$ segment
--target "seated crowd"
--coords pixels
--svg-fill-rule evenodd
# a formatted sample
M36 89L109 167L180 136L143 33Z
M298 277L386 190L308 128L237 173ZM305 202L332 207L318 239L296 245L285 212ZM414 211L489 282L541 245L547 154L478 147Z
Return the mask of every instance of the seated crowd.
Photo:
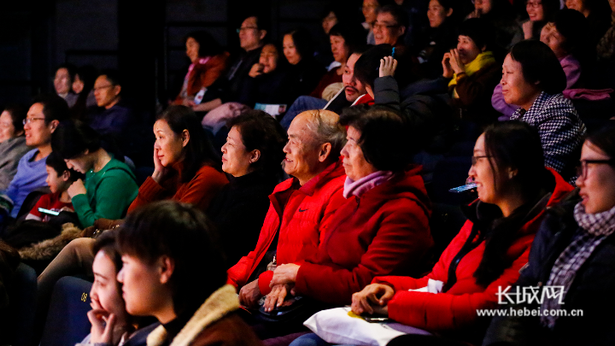
M600 312L615 305L608 292L615 287L615 127L614 89L615 85L615 0L491 0L437 0L407 1L363 0L362 18L353 18L354 9L333 4L322 12L323 42L317 43L303 27L284 32L279 41L270 40L267 17L249 14L238 29L240 52L232 55L205 31L190 32L184 39L189 65L178 95L149 123L121 91L126 82L118 71L62 65L55 70L54 93L38 95L28 109L20 105L5 105L0 115L0 319L8 320L18 256L38 273L32 339L37 344L43 334L56 283L65 276L79 276L91 282L90 335L82 335L81 345L490 345L546 345L609 344L615 341L614 319ZM443 197L437 193L465 183L460 193ZM359 339L356 329L372 330L371 340ZM519 298L536 290L548 292L527 301ZM153 129L153 150L143 132L143 128ZM0 334L0 343L11 339Z

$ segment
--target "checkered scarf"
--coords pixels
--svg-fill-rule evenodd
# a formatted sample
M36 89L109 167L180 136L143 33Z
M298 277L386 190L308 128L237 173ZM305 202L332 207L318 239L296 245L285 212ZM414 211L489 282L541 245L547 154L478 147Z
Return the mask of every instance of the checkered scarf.
M575 278L577 272L589 257L597 246L608 236L615 231L615 207L601 213L591 214L586 213L583 204L579 203L575 206L574 213L574 217L580 228L575 234L572 242L560 255L554 264L548 281L546 286L564 286L562 301ZM541 306L541 310L551 309L560 309L559 297L545 298ZM544 325L552 329L557 319L557 316L545 316L544 313L540 320Z

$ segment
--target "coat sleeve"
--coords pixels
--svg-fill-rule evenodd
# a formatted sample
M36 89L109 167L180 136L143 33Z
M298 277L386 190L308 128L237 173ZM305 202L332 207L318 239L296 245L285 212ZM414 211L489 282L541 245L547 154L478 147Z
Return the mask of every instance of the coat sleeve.
M374 276L393 272L410 263L420 264L426 252L433 243L430 235L427 215L412 200L412 205L397 203L392 203L378 226L377 232L357 266L353 268L345 268L337 265L321 264L307 262L302 264L298 273L295 287L298 292L312 297L320 301L337 304L350 304L352 294L362 289L371 282Z
M227 65L228 53L224 53L215 56L209 61L205 65L206 70L200 74L200 83L201 87L208 87L212 85L220 76L225 70Z
M147 177L143 184L139 187L137 196L131 204L128 210L129 213L138 208L149 203L171 197L173 193L158 183L151 177Z
M464 107L472 106L481 101L481 99L490 99L488 98L492 93L492 91L497 82L499 71L497 64L493 64L482 68L485 71L479 71L472 76L462 75L462 77L458 79L455 89L459 97L459 100Z
M473 324L478 318L477 310L482 309L494 308L497 304L497 297L498 287L505 288L514 284L519 277L519 272L527 262L533 236L528 236L523 239L526 250L504 271L500 277L493 282L483 291L456 295L448 293L440 293L436 294L423 292L405 291L397 291L388 305L389 317L404 324L432 331L439 331L464 328Z
M174 199L179 202L193 205L202 210L206 210L209 206L210 202L228 181L226 177L215 169L208 166L204 166L198 171L193 179L174 196Z

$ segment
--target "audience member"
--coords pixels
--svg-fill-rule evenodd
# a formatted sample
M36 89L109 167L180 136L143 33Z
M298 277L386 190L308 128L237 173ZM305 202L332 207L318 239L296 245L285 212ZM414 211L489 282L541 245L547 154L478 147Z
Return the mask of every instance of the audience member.
M233 62L229 64L229 69L223 77L218 78L217 82L212 85L205 94L202 102L198 105L193 106L194 111L204 112L209 111L229 101L237 101L240 92L254 64L257 63L261 54L261 49L265 43L265 39L268 32L268 24L263 16L249 15L242 23L238 31L241 50L240 54L232 59Z
M331 28L329 32L330 44L330 49L333 54L334 61L338 63L337 67L331 68L322 78L319 83L309 96L316 98L321 98L328 101L334 97L341 88L343 88L342 77L347 60L351 53L355 51L358 47L362 46L363 36L363 29L357 24L337 24Z
M611 17L612 12L608 0L566 0L565 3L567 8L575 10L583 14L588 19L589 27L589 35L587 39L591 47L595 47L610 27Z
M307 95L315 88L325 72L324 67L313 58L314 51L312 38L307 30L303 28L288 31L283 38L283 52L286 59L290 65L287 74L289 86L294 90L290 95L288 105L290 105L298 96Z
M542 143L545 159L545 165L554 169L567 180L574 178L574 169L581 148L582 138L586 130L570 100L566 99L561 93L565 89L566 83L565 74L557 58L551 49L544 43L537 41L522 41L514 46L504 61L501 84L505 102L521 107L511 116L512 120L521 120L538 129Z
M271 202L255 248L228 270L229 282L238 288L241 304L250 307L255 307L262 296L269 291L269 281L265 276L261 279L261 274L266 275L267 265L275 258L274 264L299 263L316 252L324 237L333 215L343 202L342 189L345 176L339 157L339 153L344 143L344 130L338 123L338 115L330 111L316 110L302 113L294 119L288 131L289 140L284 149L286 156L283 162L285 172L293 177L276 186L270 198Z
M72 88L74 93L78 95L75 105L71 109L71 119L76 120L84 120L89 109L93 108L98 105L94 93L94 86L98 73L92 65L86 65L78 68L73 81Z
M99 136L93 129L81 122L64 122L58 126L52 137L52 143L53 151L66 161L67 167L85 175L85 180L77 179L67 190L82 227L92 226L96 220L103 218L108 219L118 219L124 216L128 207L137 196L138 188L135 179L135 175L125 163L101 147L101 141Z
M234 346L262 345L247 325L242 321L237 312L240 307L234 288L225 284L224 256L217 242L212 226L202 212L192 207L172 201L151 204L144 207L129 216L118 234L118 242L123 264L122 268L117 277L122 286L123 296L128 314L139 316L154 316L161 324L148 335L146 344L153 346L181 344L195 346L216 344Z
M541 35L541 31L545 24L553 20L561 5L559 0L526 0L526 11L528 16L528 20L522 23L522 27L524 36L524 39L540 39Z
M225 143L222 147L222 169L229 177L229 184L225 185L212 202L207 212L220 233L220 240L229 264L233 264L252 249L257 242L259 233L269 206L269 196L280 180L282 173L280 163L284 158L283 148L286 143L286 133L275 119L266 113L255 110L248 110L235 119L230 120L227 125L230 129Z
M131 315L126 311L125 302L122 291L122 284L117 281L117 276L123 265L116 243L116 230L105 234L98 238L94 245L95 258L92 265L94 280L90 292L91 310L86 314L91 324L91 331L77 346L82 346L100 344L111 346L121 345L130 346L145 346L148 334L157 327L158 323L142 328L143 320Z
M420 63L420 73L422 77L432 79L442 75L442 67L441 62L444 54L457 44L457 22L455 18L457 17L457 6L455 0L430 0L427 14L429 21L429 28L418 40L416 49L419 63Z
M214 197L228 181L221 171L219 157L215 153L194 112L185 106L174 106L167 108L158 118L153 129L156 139L153 156L154 164L154 172L141 186L137 197L131 205L128 211L132 211L140 206L163 199L172 199L182 203L188 203L203 211L207 209Z
M545 214L545 208L554 205L573 189L557 173L544 167L540 141L537 132L529 126L520 122L491 124L478 139L474 148L473 164L468 174L477 184L478 199L464 209L467 220L459 232L447 247L430 273L422 278L395 276L376 277L371 284L352 296L352 311L357 314L382 314L398 322L461 341L478 344L484 334L486 320L478 316L477 309L494 308L497 304L497 290L513 283L519 278L519 272L527 262L531 244ZM437 344L437 342L419 342L423 336L407 335L406 344Z
M46 181L47 174L45 168L45 158L52 152L51 143L51 139L52 135L57 128L60 122L68 118L69 109L65 101L59 97L54 95L43 95L36 98L34 102L30 108L24 121L24 128L26 141L26 145L34 148L23 156L19 161L17 171L6 192L13 202L13 208L10 216L14 218L17 216L23 202L29 193L37 189L46 187Z
M604 60L612 60L615 56L615 1L609 0L609 4L611 8L611 26L600 40L597 47L597 55L599 59Z
M494 55L493 48L493 29L488 22L481 18L473 18L465 21L460 25L457 49L451 49L449 53L445 53L442 61L443 77L450 79L448 86L451 93L451 101L455 114L462 119L469 120L484 125L497 121L497 113L493 108L490 101L492 93L500 78L501 74L500 66Z
M13 178L17 172L18 164L20 160L30 149L26 144L24 132L24 127L23 123L27 114L25 109L19 105L12 105L4 108L0 116L0 191L5 191L8 187Z
M546 217L534 240L527 265L521 272L520 278L508 293L511 297L523 290L538 290L536 296L542 299L523 302L518 299L505 307L518 311L524 309L531 311L540 310L542 315L495 317L490 326L482 345L585 345L611 344L615 339L612 316L603 313L615 307L615 300L610 293L615 287L615 269L613 258L615 251L613 232L615 228L614 218L615 212L615 127L611 124L590 135L583 144L577 182L580 189L558 205L548 209ZM553 288L552 295L545 294L548 288Z
M127 153L131 151L129 145L136 122L135 116L132 110L127 104L123 102L121 94L123 81L118 71L112 70L108 70L102 72L98 77L94 85L94 93L97 103L101 110L91 115L87 124L100 134L106 141L111 141L122 150L122 153Z
M498 48L507 50L513 45L523 39L523 32L517 21L516 12L511 4L508 0L474 0L474 11L467 18L482 18L492 25L495 30L495 43Z
M185 76L181 91L173 103L188 106L194 106L200 103L206 91L222 74L226 68L227 60L229 55L207 31L196 31L188 34L185 38L186 54L191 63Z
M358 104L368 103L372 101L371 97L367 93L363 84L354 77L354 67L356 62L364 52L364 48L359 48L348 57L342 76L342 80L344 88L341 90L329 101L309 96L300 96L293 104L281 120L281 125L287 130L293 119L299 114L308 110L323 109L335 112L341 112L342 109L348 106L352 106Z
M377 9L380 7L391 4L394 4L394 1L390 0L363 0L362 7L362 13L365 20L362 24L366 31L368 30L366 43L369 45L373 45L376 44L375 39L374 30L374 24L377 19Z
M433 243L429 229L430 204L418 166L409 164L412 157L408 148L411 144L406 135L402 117L385 107L375 107L363 113L352 112L341 116L340 123L347 128L347 142L341 152L346 176L344 187L345 202L335 213L326 232L326 237L315 254L307 258L304 262L278 265L275 271L269 271L272 289L264 305L266 311L273 311L282 306L286 298L292 294L309 297L321 302L338 305L351 304L353 294L368 285L375 276L408 274L421 275L427 267L426 255ZM264 273L259 279L259 286L264 286L263 279L267 277Z
M409 25L409 20L406 12L398 5L391 4L379 7L376 11L376 19L372 26L374 35L374 45L387 44L398 47L405 47L404 42L404 36Z
M76 72L76 68L73 64L66 63L59 66L56 70L54 81L54 86L56 94L65 100L70 108L74 106L78 96L73 92L72 87L73 82Z

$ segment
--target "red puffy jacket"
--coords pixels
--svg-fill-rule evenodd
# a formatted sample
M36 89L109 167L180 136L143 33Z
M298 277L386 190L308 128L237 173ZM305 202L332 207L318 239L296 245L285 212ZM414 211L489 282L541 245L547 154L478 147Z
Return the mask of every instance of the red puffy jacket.
M367 191L359 197L351 196L337 211L334 216L324 242L319 249L317 254L308 259L301 265L296 278L295 289L300 294L309 296L324 302L343 305L351 303L352 294L363 289L376 275L423 273L426 268L425 255L433 243L429 229L430 204L420 172L421 168L416 166Z
M474 224L468 220L443 253L431 273L420 279L399 276L377 277L372 283L384 283L393 287L396 293L388 304L389 317L404 324L431 331L461 331L475 326L478 319L476 310L496 307L498 300L496 294L500 285L503 289L515 283L519 276L519 272L528 261L528 257L533 239L545 215L544 208L520 229L518 237L508 249L507 254L508 258L513 259L512 265L503 272L500 277L486 287L476 284L476 278L473 276L482 258L485 247L484 241L461 258L456 269L457 280L446 293L433 293L409 291L408 290L426 287L429 279L447 282L449 266L468 238ZM555 187L546 207L554 205L573 189L556 171L549 169L555 178Z
M237 287L245 285L253 272L261 261L278 233L278 240L276 258L277 264L299 263L316 252L320 243L324 238L324 232L334 213L345 200L342 195L345 178L345 173L340 160L332 165L300 187L294 178L285 181L277 185L270 197L271 203L258 239L255 250L240 259L238 263L227 271L229 283ZM259 285L262 294L268 294L271 275L266 273L262 280L259 277Z

